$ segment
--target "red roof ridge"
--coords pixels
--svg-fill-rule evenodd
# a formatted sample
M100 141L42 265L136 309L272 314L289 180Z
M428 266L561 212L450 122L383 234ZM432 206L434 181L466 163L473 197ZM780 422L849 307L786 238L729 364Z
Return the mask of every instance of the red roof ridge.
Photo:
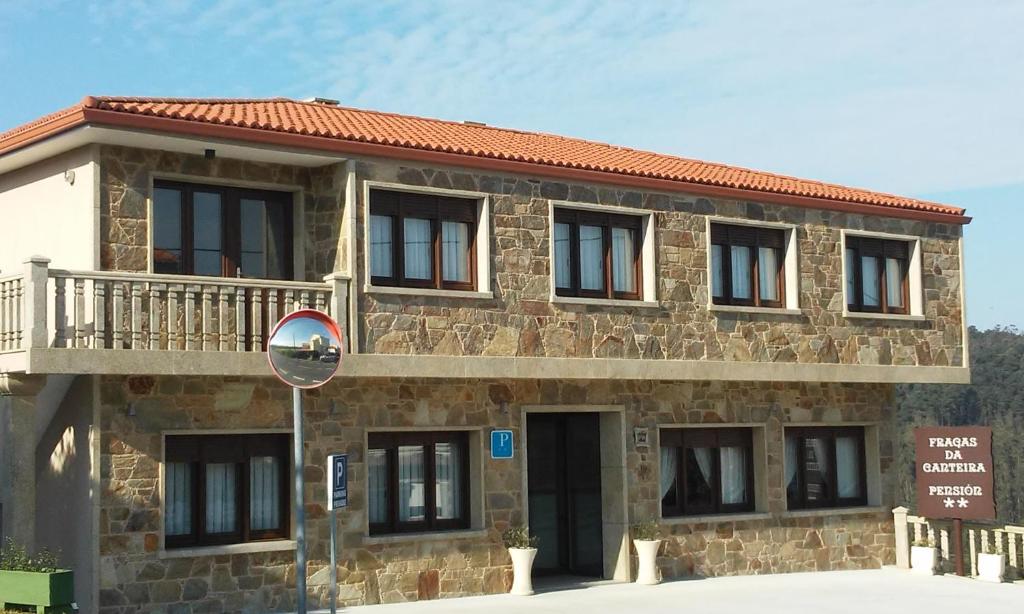
M224 98L109 96L86 96L76 105L0 133L0 154L89 121L119 123L117 115L150 117L378 145L582 171L744 191L751 193L780 195L964 217L965 211L958 207L856 187L618 145L576 137L462 121L433 118L287 98Z

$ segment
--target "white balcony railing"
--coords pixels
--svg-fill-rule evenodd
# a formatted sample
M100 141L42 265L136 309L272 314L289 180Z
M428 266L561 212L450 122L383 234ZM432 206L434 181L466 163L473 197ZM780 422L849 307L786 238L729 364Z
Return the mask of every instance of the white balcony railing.
M329 312L344 325L346 320L347 280L332 276L320 283L96 271L72 271L49 268L46 259L33 259L21 276L0 278L0 352L41 347L99 349L262 352L269 332L282 317L302 307Z
M977 565L979 553L1006 555L1006 578L1012 581L1024 578L1024 526L987 522L964 521L962 525L964 542L965 572L972 576L978 576ZM945 572L954 568L953 553L955 547L952 520L926 518L908 514L906 508L897 508L894 512L896 539L907 547L911 544L925 542L933 545L939 550L940 564Z

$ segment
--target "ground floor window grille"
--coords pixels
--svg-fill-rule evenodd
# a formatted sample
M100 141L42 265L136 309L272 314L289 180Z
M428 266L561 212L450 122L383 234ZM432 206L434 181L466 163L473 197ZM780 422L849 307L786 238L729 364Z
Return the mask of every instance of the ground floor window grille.
M467 434L463 432L388 432L369 434L368 469L368 509L371 534L467 528L469 523L468 502L468 459Z
M168 548L203 545L225 544L284 538L288 535L288 505L287 486L289 434L261 434L257 435L167 435L164 474L164 522L165 544Z
M700 514L710 514L753 511L754 505L752 430L743 428L721 428L699 429L663 429L660 434L660 494L662 502L662 515L666 517Z

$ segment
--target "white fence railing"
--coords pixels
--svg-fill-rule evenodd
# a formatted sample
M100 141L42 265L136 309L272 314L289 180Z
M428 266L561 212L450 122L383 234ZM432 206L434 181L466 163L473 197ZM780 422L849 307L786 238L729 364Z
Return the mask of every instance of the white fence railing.
M1006 580L1024 579L1024 526L963 521L964 572L971 576L977 576L978 553L1001 554L1006 556ZM909 551L909 546L914 543L929 543L938 549L940 554L940 566L943 572L952 572L955 566L954 556L955 546L951 520L929 519L909 514L907 508L897 508L893 511L896 536L898 566L910 565L908 561L899 561L901 547Z
M30 260L23 276L0 278L0 352L39 347L107 349L263 352L269 332L282 317L304 307L328 312L344 325L347 319L347 279L331 276L322 283L93 271L50 270L45 259Z

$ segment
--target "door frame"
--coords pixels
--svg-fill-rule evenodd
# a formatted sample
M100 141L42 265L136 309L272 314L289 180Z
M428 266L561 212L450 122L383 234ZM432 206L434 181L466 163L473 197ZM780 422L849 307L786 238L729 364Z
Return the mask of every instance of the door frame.
M520 424L522 441L520 459L523 498L522 509L524 523L529 526L528 448L527 415L531 413L597 413L599 422L601 492L602 504L603 578L625 582L631 581L631 565L629 553L628 506L625 425L625 405L596 405L570 404L566 405L526 405L521 408Z

